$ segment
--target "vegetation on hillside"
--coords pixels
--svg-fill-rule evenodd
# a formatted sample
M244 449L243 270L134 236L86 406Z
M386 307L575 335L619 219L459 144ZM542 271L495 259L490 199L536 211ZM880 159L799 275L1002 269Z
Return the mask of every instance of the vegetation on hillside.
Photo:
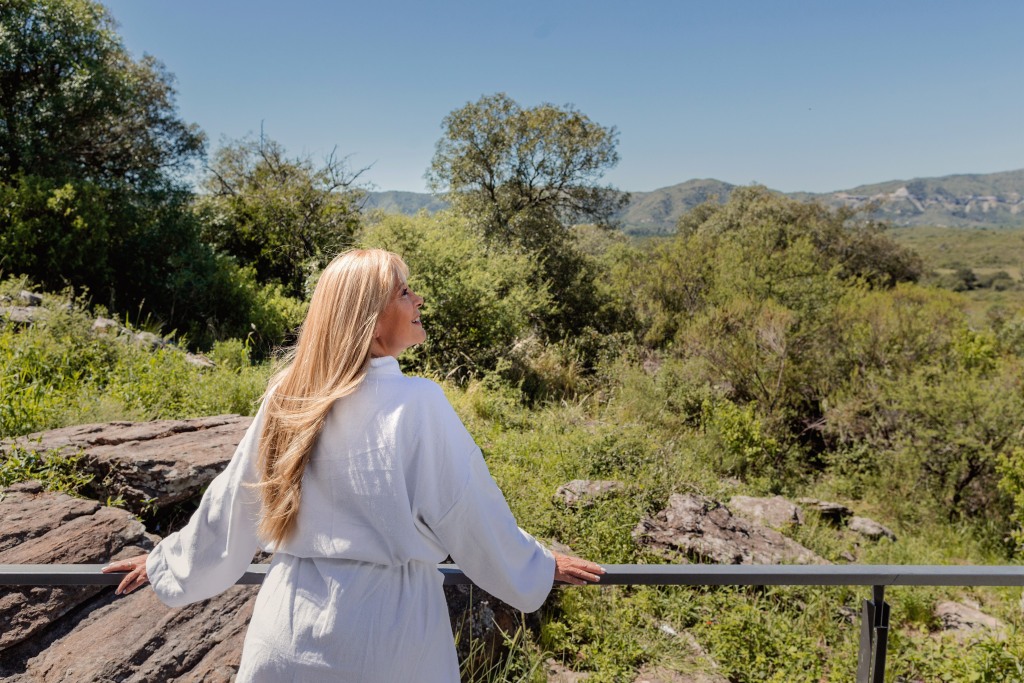
M161 123L177 143L130 170L83 155L75 164L18 165L28 149L44 149L45 128L12 127L41 93L65 93L73 82L41 82L4 112L7 137L0 139L0 256L5 275L0 302L9 307L24 288L51 292L36 323L0 322L0 439L78 422L252 412L271 370L268 355L302 320L305 296L327 256L349 245L382 246L404 254L421 295L428 340L402 358L406 368L438 379L475 437L524 529L602 563L662 563L630 538L637 521L661 509L672 492L697 492L722 501L734 494L808 496L841 501L894 529L899 540L869 543L814 519L786 532L828 560L870 563L1016 563L1024 543L1024 317L1017 265L999 260L1012 285L994 314L969 315L967 294L943 284L944 270L980 266L962 249L960 266L911 251L908 239L857 213L789 199L758 187L736 188L726 202L701 203L683 216L673 237L638 242L600 225L575 225L581 211L602 224L614 195L598 181L617 158L614 133L570 107L523 108L501 94L458 109L448 118L432 174L453 208L410 216L359 213L354 174L337 162L291 158L269 139L233 141L213 156L201 193L184 189L174 166L197 158L201 137L175 116L169 78L151 61L133 62L125 53L103 8L85 0L18 0L2 20L21 51L0 56L0 80L48 55L52 28L95 47L102 59L73 61L76 69L96 69L83 84L140 72ZM558 591L544 608L539 632L520 631L514 656L494 679L540 680L543 659L553 657L599 681L631 680L645 663L681 669L707 667L672 631L692 633L731 681L852 681L860 630L848 617L863 597L851 588L782 587L767 589L595 587ZM1024 646L1016 590L891 590L894 623L888 671L906 680L1024 680ZM1011 627L961 644L940 631L931 607L944 597L971 597ZM183 346L206 349L215 368L192 366L180 348L147 349L91 329L94 314L113 314L130 325L159 327ZM34 476L72 492L78 486L74 458L59 465L17 454L0 455L0 484ZM577 511L552 501L556 487L575 478L618 479L624 490ZM473 155L478 134L493 145L484 163ZM90 126L113 125L118 112L104 111Z

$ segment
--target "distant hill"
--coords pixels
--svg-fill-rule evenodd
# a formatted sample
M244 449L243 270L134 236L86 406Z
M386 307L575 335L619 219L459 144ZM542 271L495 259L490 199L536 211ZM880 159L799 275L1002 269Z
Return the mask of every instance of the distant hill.
M950 175L942 177L895 180L827 193L788 193L789 197L803 201L817 200L829 205L859 208L876 205L873 216L900 226L924 225L958 227L1024 227L1024 169L999 173ZM637 235L673 234L678 217L695 206L711 199L724 203L736 186L713 179L696 179L648 192L632 192L629 204L618 217L625 232ZM424 209L431 213L445 207L446 203L428 194L405 192L370 192L367 198L366 208L378 208L385 211L412 214Z
M430 194L401 191L386 191L382 192L368 192L364 204L364 210L380 210L386 213L397 213L409 215L415 214L424 209L429 213L433 213L447 207L447 203Z
M696 206L710 200L725 202L736 186L713 179L695 179L679 184L649 192L632 192L629 204L620 215L619 219L625 231L634 234L662 234L674 232L677 220L680 216Z

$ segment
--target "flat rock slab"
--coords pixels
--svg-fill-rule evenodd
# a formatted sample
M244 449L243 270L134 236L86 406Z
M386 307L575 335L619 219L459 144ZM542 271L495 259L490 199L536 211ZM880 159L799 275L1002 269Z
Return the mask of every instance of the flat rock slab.
M643 519L633 531L633 538L638 543L649 547L657 553L673 561L694 555L699 561L726 564L828 564L825 560L800 544L776 531L734 516L728 508L720 503L696 494L673 494L669 497L668 506L653 517Z
M561 502L568 507L579 508L591 507L601 498L606 497L624 489L623 482L611 480L586 480L577 479L568 482L558 487L555 494L555 500Z
M127 511L103 506L96 502L77 499L62 493L46 492L38 482L26 482L6 488L0 496L0 519L4 520L0 534L0 564L50 564L105 563L113 558L134 556L152 548L153 544L142 523ZM102 586L39 586L0 588L0 651L43 632L64 615L103 590Z
M987 629L1001 629L1005 627L1005 623L993 616L986 614L976 607L952 601L942 601L935 606L934 614L941 623L944 630L965 633L972 633L976 631Z
M130 510L139 513L148 506L162 507L187 500L199 494L227 464L252 421L251 416L223 415L196 419L141 422L116 422L74 426L37 433L4 442L2 448L18 447L54 457L54 453L82 455L81 465L95 477L86 488L87 492L100 499L123 497Z
M844 526L848 518L853 515L853 510L843 504L811 498L799 498L796 502L800 505L815 511L825 520L838 527Z
M214 598L178 609L169 608L160 603L151 589L144 588L96 609L69 631L27 662L21 680L43 683L69 683L83 681L118 681L135 683L182 681L227 682L233 680L239 665L244 638L258 586L237 586Z
M804 518L802 510L799 506L780 496L766 497L735 496L727 503L730 510L747 518L756 523L777 529L783 529L789 526L799 526L804 524Z
M871 540L878 540L884 537L894 542L897 540L896 534L886 527L871 519L866 517L852 516L849 521L848 528L853 531Z

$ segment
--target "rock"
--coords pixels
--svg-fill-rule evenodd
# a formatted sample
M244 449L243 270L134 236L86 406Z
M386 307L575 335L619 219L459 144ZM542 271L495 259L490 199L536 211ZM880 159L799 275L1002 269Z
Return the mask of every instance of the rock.
M95 477L86 488L89 493L102 500L122 496L131 510L140 514L148 505L160 507L187 500L197 495L225 467L252 420L251 416L226 415L185 420L164 420L138 423L118 422L74 426L33 434L4 442L0 447L5 450L14 446L55 457L55 452L82 454L80 464Z
M119 332L121 328L120 324L115 320L102 317L97 317L92 324L91 330L95 333L104 334L111 331L115 333Z
M132 341L140 346L148 346L150 349L155 350L164 348L168 346L168 342L161 337L153 333L144 331L142 332L138 332L132 335Z
M576 479L558 487L555 494L555 500L560 501L569 507L578 508L592 507L597 500L622 490L624 486L621 482L612 480L584 480Z
M872 540L878 540L883 537L889 538L892 542L896 542L896 536L892 531L870 518L854 516L849 521L849 529L866 537Z
M944 601L938 603L935 608L934 613L941 623L944 630L968 633L984 629L1000 629L1005 627L1005 623L997 618L981 612L976 606L972 606L952 601Z
M539 631L539 613L534 613L526 615L474 585L444 586L451 626L455 637L459 662L471 660L467 666L470 672L478 674L496 669L509 653L507 634L511 638L521 627Z
M19 300L26 306L35 307L41 306L43 302L43 298L41 295L25 290L21 290L18 295Z
M716 673L700 672L683 673L659 666L644 665L632 683L729 683L728 679Z
M729 509L757 523L777 529L782 529L794 525L803 525L804 521L803 513L800 507L780 496L765 498L742 496L734 496L728 503Z
M734 516L724 505L696 494L671 494L667 507L652 518L644 518L633 531L633 538L637 543L651 547L654 551L670 559L678 561L680 557L695 556L701 561L728 564L771 564L786 563L809 564L828 564L825 560L805 547L775 531Z
M23 324L32 324L45 319L49 316L50 311L44 308L25 306L4 306L0 308L0 317L3 317L14 323Z
M111 588L105 604L98 606L66 632L50 642L44 650L20 663L27 680L42 683L89 681L121 681L138 683L177 680L230 682L237 671L245 634L258 586L235 586L215 598L178 609L171 609L160 603L152 590L145 588L120 598L114 598Z
M27 482L6 488L0 498L0 519L4 520L0 535L0 564L50 564L105 563L112 558L136 556L154 546L143 525L127 511L103 506L96 502L77 499L62 493L47 492L36 482ZM0 591L0 622L5 625L0 631L0 651L9 648L48 629L53 622L103 590L103 586L25 586Z
M853 514L853 510L846 506L838 503L823 501L812 498L799 498L796 502L800 505L815 511L824 519L837 527L845 525L847 519Z
M577 672L567 667L553 658L550 658L545 661L545 671L548 683L577 683L590 679L590 674L586 672Z
M187 363L194 366L204 368L213 368L216 366L214 362L208 358L200 354L186 353L185 359Z

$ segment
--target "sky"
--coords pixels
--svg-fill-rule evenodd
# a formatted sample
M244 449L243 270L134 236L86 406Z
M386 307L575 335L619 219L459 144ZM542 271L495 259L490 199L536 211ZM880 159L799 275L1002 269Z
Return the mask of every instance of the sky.
M318 162L334 150L375 190L426 191L425 175L446 114L484 95L505 92L525 108L543 103L574 106L597 123L617 129L620 160L603 181L627 191L648 191L697 178L713 178L739 185L757 183L785 192L828 192L886 180L1024 169L1024 3L1019 0L860 0L854 3L829 0L657 0L375 1L288 0L105 0L132 55L153 54L176 76L179 114L205 131L212 151L226 142L260 132L283 145L291 156L310 156Z

